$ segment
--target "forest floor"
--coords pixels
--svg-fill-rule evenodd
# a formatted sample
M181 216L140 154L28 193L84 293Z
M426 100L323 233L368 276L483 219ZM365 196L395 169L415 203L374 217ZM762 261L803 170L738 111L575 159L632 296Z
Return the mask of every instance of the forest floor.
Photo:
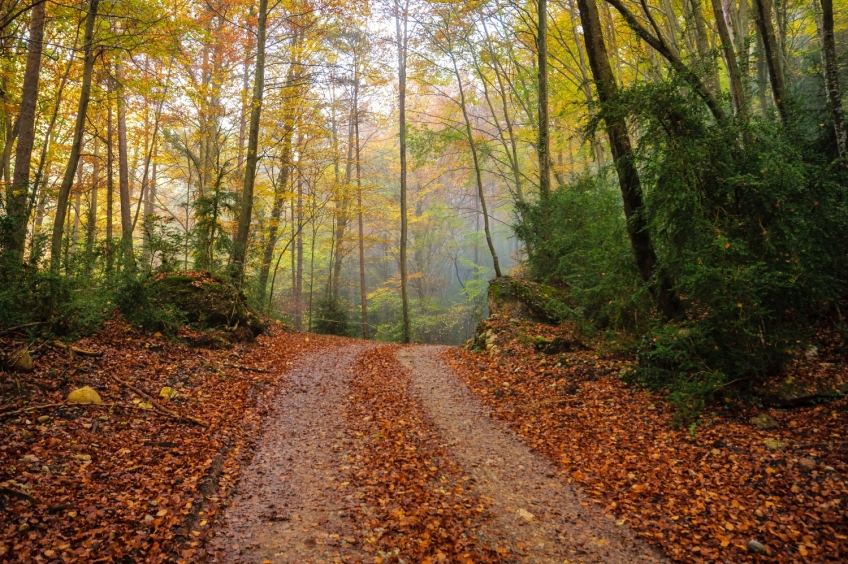
M100 334L74 344L103 356L81 356L45 343L37 350L35 373L4 373L0 382L0 562L408 562L638 562L844 561L848 554L845 439L848 399L810 408L768 412L780 426L763 432L747 422L758 409L708 416L693 432L671 428L671 409L659 396L624 385L617 376L628 360L583 349L553 357L536 352L528 335L556 336L554 327L494 319L498 347L478 355L458 348L418 346L403 347L285 332L277 327L254 343L223 351L199 350L135 331L116 319ZM99 390L105 406L71 406L62 401L69 391L84 384ZM746 544L752 539L764 544L765 555L753 554ZM162 386L173 387L179 394L171 399L157 397ZM774 451L764 445L767 438L781 443Z

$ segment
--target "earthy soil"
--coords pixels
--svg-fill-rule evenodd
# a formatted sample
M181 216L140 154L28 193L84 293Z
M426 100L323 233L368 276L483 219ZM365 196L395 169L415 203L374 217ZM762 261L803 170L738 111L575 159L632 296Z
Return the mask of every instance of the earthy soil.
M477 561L545 563L662 561L662 557L627 531L626 525L599 511L562 478L551 463L530 451L508 427L494 419L466 386L439 362L440 347L381 347L376 357L368 344L348 342L306 356L288 373L286 387L273 402L254 460L248 468L211 548L220 562L456 562ZM420 513L433 493L453 499L431 513L441 519L438 525L425 526L430 516ZM405 444L406 451L429 458L417 471L413 455L380 459L380 453L393 448L393 444ZM360 431L359 421L373 418L394 413L372 438ZM363 529L363 523L389 505L400 526L372 521L373 529ZM388 427L402 417L400 425L416 422L415 437L397 440ZM433 551L418 552L401 549L411 534L421 536L416 547L433 544ZM376 396L363 391L363 373L370 369ZM462 547L449 559L448 545L455 542L445 531L457 535ZM405 489L388 483L403 471ZM357 473L366 479L351 478L350 461L358 461ZM464 485L451 493L441 486L453 482ZM357 402L368 407L364 412L350 410ZM437 480L433 463L444 469Z

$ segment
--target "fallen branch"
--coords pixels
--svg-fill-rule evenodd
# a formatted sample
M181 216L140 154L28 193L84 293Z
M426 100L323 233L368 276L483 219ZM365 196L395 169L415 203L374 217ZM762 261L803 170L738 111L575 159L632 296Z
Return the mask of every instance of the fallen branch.
M829 441L825 442L806 443L795 445L791 449L797 450L809 448L828 447L841 447L848 446L848 441Z
M202 422L190 419L186 419L179 415L165 410L146 409L132 405L112 403L100 403L102 404L86 403L81 404L73 403L52 403L50 404L43 404L10 411L0 412L0 418L36 411L55 408L83 408L87 407L102 408L115 408L138 411L149 413L152 411L156 411L161 414L174 418L183 420L184 419L197 424L202 424L205 426Z
M113 380L142 397L144 397L152 405L154 409L177 420L188 422L199 425L205 428L208 428L208 424L198 419L188 416L184 416L161 407L150 395L138 388L112 375Z
M224 366L241 370L262 373L270 373L271 371L266 369L256 368L233 364L229 363L224 363Z
M40 501L25 493L4 486L0 488L0 496L4 496L10 498L16 498L22 500L28 501L34 505L40 504Z
M46 324L48 322L31 322L33 323L28 323L17 326L7 328L0 330L0 334L11 332L22 329L35 326Z
M76 354L83 356L100 357L104 354L102 352L88 351L89 350L80 349L71 345L66 344L59 341L52 341L52 345L69 351L69 353Z

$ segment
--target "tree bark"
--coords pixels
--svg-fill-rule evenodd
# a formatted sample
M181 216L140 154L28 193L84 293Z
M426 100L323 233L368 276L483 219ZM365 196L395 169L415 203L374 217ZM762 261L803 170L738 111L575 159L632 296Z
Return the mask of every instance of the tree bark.
M717 98L706 86L695 72L684 63L676 49L668 44L649 12L647 13L657 35L654 35L648 31L620 0L606 0L619 12L633 31L669 62L673 69L681 75L704 101L716 120L720 122L725 120L726 116Z
M124 96L124 87L122 83L122 64L116 63L115 70L117 83L117 115L119 186L121 229L121 255L124 268L130 269L134 268L133 241L133 224L132 220L129 181L129 172L126 115L126 104Z
M108 274L112 271L114 254L113 237L114 213L113 209L114 197L114 180L113 121L111 91L111 80L107 95L107 121L106 160L106 184L107 188L106 203L106 270Z
M91 185L86 230L86 242L85 246L86 258L86 272L90 274L92 267L92 262L94 243L96 231L98 199L98 188L100 177L99 142L98 136L94 140L93 163Z
M548 67L547 14L547 0L537 0L538 11L537 16L538 90L538 143L537 147L540 176L539 186L540 190L540 196L544 199L549 197L551 192L550 181L550 148L548 98ZM489 245L493 254L496 273L496 277L500 277L498 262L490 241ZM485 215L485 204L482 199L482 187L479 188L481 200ZM488 227L488 216L486 216L486 224ZM487 240L489 239L487 226ZM472 148L472 153L476 152Z
M30 193L30 174L35 131L36 108L43 47L43 37L45 21L45 3L40 3L32 8L29 32L28 51L22 91L22 96L18 120L18 138L15 157L15 167L11 183L7 189L6 210L7 215L12 221L12 230L7 249L22 259L25 245L28 220L28 197Z
M54 274L58 274L60 265L62 240L68 199L78 164L83 141L87 110L90 98L91 83L94 61L93 45L94 25L100 0L91 0L85 24L83 77L70 154L59 192L51 242L51 270Z
M618 174L623 200L628 232L638 270L657 304L660 313L668 320L681 316L681 304L670 280L658 263L648 229L642 197L639 175L634 162L634 155L626 123L621 115L608 109L615 101L618 91L609 61L602 33L595 0L577 0L583 29L587 55L596 85L600 105L605 115L604 119L611 149Z
M397 47L398 51L399 123L400 193L400 213L401 217L399 258L400 264L402 311L402 322L401 343L406 344L411 341L411 327L409 311L407 261L407 239L408 235L406 135L406 77L408 4L408 0L401 11L400 0L395 0L395 10Z
M257 41L256 62L252 100L247 152L245 163L244 180L238 224L237 238L234 244L232 260L232 279L241 288L245 272L245 263L252 216L254 187L258 157L258 142L262 104L264 89L266 31L267 22L268 0L260 0L257 31Z
M844 157L848 151L848 132L846 128L842 103L842 98L838 75L837 59L834 35L834 21L832 0L820 0L822 8L821 28L820 32L822 48L822 56L824 71L825 84L833 121L837 147L839 156Z
M360 136L359 129L359 108L358 104L360 79L358 65L355 68L353 105L354 111L355 152L356 168L357 198L358 222L359 266L360 298L363 336L366 340L370 339L370 334L368 322L367 298L365 264L363 213L361 171ZM312 246L314 252L314 234ZM310 297L311 295L311 282L310 284Z
M785 123L788 118L788 110L786 96L786 88L785 79L781 62L781 51L778 44L771 18L772 10L771 0L755 0L757 11L757 24L761 33L765 58L767 63L773 97L781 120Z
M740 70L738 64L736 55L734 51L733 42L727 26L721 0L711 0L717 28L722 45L723 54L729 77L731 96L737 116L743 121L747 121L747 103Z
M493 261L493 266L496 278L500 278L502 274L500 268L498 256L493 244L490 227L489 220L482 179L482 175L477 148L474 139L471 121L467 111L465 91L454 53L449 43L447 47L448 55L451 59L460 95L459 105L462 113L468 142L472 158L479 201L481 206L484 222L484 231L486 239ZM540 157L545 156L547 161L547 151L544 155L540 152ZM548 191L546 197L550 197L550 185ZM550 178L548 169L548 183Z

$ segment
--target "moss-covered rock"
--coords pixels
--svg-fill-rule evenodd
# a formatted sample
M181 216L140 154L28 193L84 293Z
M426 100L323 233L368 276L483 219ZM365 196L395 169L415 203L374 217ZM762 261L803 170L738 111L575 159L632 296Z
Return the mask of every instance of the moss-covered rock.
M149 282L148 294L154 307L177 309L189 323L201 328L223 328L235 333L240 340L251 339L264 331L264 325L259 317L248 309L245 297L241 291L224 278L207 272L162 273Z
M529 317L537 321L554 324L559 324L566 320L571 313L566 293L558 288L522 279L509 277L499 277L490 282L488 292L488 305L491 314L506 315L512 317Z
M72 391L67 398L67 403L76 404L103 404L102 400L98 393L93 388L86 386Z

